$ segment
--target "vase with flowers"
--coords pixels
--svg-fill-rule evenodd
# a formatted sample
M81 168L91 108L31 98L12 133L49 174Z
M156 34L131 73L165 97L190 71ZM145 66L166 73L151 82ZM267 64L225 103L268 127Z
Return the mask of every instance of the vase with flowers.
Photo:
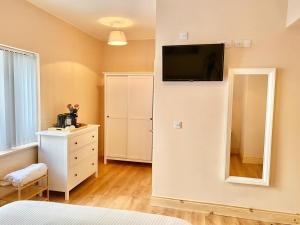
M72 125L76 127L78 127L77 121L79 106L80 105L76 104L73 106L72 104L68 104L67 107L69 111L69 115L67 117L66 122L66 126L70 126Z

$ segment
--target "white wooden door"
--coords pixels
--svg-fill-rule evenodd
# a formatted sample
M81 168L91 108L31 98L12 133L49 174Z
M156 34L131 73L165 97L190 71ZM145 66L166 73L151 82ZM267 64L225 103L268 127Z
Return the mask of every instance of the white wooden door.
M133 160L152 161L152 121L153 87L153 80L152 76L129 76L128 79L128 141L127 158Z
M106 94L105 98L106 104L106 129L105 127L106 132L105 134L106 138L105 149L105 153L107 157L120 158L126 158L127 154L127 133L128 128L127 124L128 122L127 118L128 110L128 81L127 76L108 76L106 80Z
M152 121L148 120L136 119L130 119L128 125L128 143L127 158L133 160L147 161L148 162L152 161Z

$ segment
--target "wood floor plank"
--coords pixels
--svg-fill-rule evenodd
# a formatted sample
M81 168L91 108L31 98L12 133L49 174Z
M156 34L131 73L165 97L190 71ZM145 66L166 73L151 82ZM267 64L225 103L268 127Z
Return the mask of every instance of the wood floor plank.
M254 164L242 163L242 161L239 155L234 154L230 156L230 176L249 177L253 178L257 178L261 179L262 177L263 165L261 164Z
M64 202L64 193L51 192L50 199L51 201L62 202L73 204L120 209L132 210L176 217L186 220L194 225L270 225L272 223L267 223L222 216L210 215L194 212L151 206L150 202L151 198L151 186L152 170L150 165L134 163L115 162L111 162L106 165L99 163L99 169L100 173L98 178L92 177L83 182L70 193L70 202ZM272 225L281 225L273 223Z

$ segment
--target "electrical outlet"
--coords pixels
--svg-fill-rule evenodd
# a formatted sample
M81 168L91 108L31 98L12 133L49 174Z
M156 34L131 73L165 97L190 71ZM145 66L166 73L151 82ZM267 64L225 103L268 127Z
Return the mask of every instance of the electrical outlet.
M252 47L252 40L244 40L244 44L243 42L245 48L249 48Z
M243 40L234 40L234 47L239 48L243 48Z
M244 40L235 40L234 43L234 47L239 48L248 48L252 47L252 40L246 39Z
M232 48L233 46L233 41L231 40L228 40L224 41L219 41L219 43L224 43L226 49L227 48Z
M227 41L223 44L225 44L225 48L232 48L233 47L232 40L228 40L230 41Z

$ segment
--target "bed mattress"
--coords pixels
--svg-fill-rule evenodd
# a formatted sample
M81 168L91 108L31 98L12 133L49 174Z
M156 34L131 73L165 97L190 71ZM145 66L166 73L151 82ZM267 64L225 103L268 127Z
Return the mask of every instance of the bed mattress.
M18 201L6 205L0 208L0 224L3 225L190 225L190 224L181 219L170 217L152 214L143 213L139 212L122 210L73 205L49 202L31 201Z

